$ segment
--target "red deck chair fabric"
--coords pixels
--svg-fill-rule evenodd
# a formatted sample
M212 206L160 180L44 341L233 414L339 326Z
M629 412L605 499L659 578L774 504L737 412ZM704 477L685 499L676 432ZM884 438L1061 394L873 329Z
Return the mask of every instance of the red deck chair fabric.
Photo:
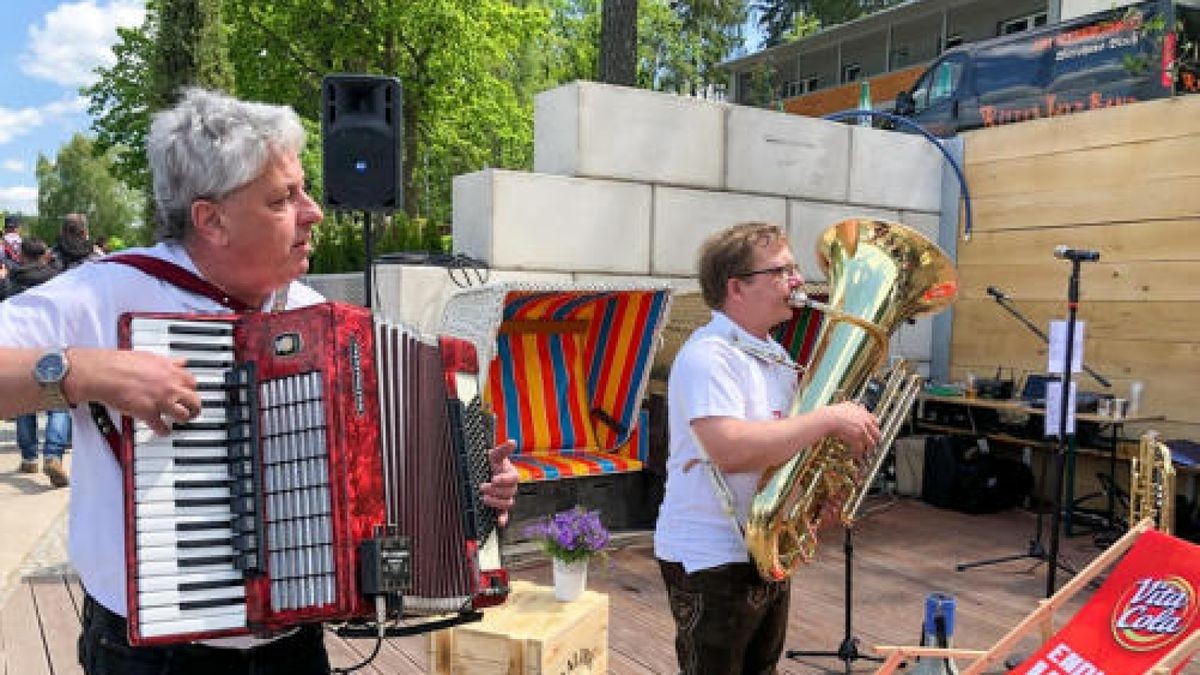
M1055 611L1118 560L1101 586L1064 626L1042 643L1041 647L1009 672L1034 675L1130 675L1178 673L1200 646L1197 616L1200 611L1200 547L1153 529L1153 522L1148 517L1120 538L986 651L951 648L876 646L875 651L888 657L875 675L887 675L902 667L905 659L917 657L972 659L960 672L965 675L993 672L1024 636L1039 629L1050 635Z
M1159 531L1148 531L1142 535L1091 598L1064 627L1012 672L1033 675L1104 673L1145 673L1198 628L1197 616L1200 609L1197 592L1200 587L1200 547Z

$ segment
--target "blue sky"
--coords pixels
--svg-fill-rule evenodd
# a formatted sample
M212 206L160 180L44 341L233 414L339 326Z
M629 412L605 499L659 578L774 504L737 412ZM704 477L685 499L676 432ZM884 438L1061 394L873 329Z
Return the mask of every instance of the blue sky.
M0 26L4 26L4 36L0 41L0 210L35 214L37 186L34 173L39 153L53 159L62 145L76 132L89 132L90 120L86 112L86 101L78 95L79 88L94 81L93 69L99 65L111 65L113 58L111 50L118 25L140 25L143 13L144 0L0 0Z

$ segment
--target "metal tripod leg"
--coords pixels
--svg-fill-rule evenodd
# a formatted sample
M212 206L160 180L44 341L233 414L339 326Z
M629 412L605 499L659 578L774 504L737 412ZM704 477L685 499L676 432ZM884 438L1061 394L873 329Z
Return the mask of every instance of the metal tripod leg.
M844 636L836 651L787 650L785 654L787 658L797 660L807 657L823 657L836 658L844 662L846 674L852 672L852 663L857 660L865 660L883 662L883 658L862 654L858 648L859 639L853 636L852 623L853 599L853 551L852 526L846 526L844 532Z

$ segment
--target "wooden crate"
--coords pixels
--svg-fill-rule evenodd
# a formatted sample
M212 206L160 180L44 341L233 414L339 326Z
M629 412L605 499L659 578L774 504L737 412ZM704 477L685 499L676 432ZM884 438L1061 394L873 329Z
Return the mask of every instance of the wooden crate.
M577 601L561 602L554 599L553 589L522 581L513 581L511 594L503 607L486 610L482 621L432 633L430 637L430 665L434 673L449 675L568 675L602 674L608 671L608 595L587 590Z

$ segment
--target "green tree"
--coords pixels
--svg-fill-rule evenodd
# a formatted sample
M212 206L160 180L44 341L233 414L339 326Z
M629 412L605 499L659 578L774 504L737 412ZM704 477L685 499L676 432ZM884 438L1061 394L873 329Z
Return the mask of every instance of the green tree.
M147 14L140 28L118 28L118 40L113 49L116 57L113 67L97 69L99 76L94 84L81 90L89 101L88 111L93 120L92 128L96 135L95 145L98 152L112 151L115 157L113 171L116 176L135 189L148 191L150 182L145 153L145 139L149 128L150 108L148 97L152 54L154 45L152 36L157 20L155 4L152 0L147 6Z
M651 89L689 95L705 95L727 84L727 74L716 67L742 42L741 28L747 18L744 3L727 0L674 0L667 2L660 1L643 3L639 26L640 47L639 85Z
M140 225L136 219L140 194L127 186L114 174L115 155L113 151L96 153L93 141L83 134L75 134L58 152L53 161L40 154L35 171L38 184L39 235L51 242L56 241L58 225L66 214L74 212L83 213L88 217L90 233L94 237L106 236L126 240L136 233Z
M332 72L372 73L398 77L403 85L403 178L405 214L379 221L381 248L441 240L450 214L452 177L488 166L528 170L532 164L533 100L537 92L577 79L597 78L601 0L424 0L418 3L387 0L226 0L203 21L184 10L202 10L214 0L149 0L146 24L139 30L122 31L117 50L120 59L88 90L100 148L116 148L119 174L140 190L148 186L143 147L149 116L168 73L186 72L191 66L166 66L166 41L214 46L212 60L227 52L233 75L225 86L242 98L289 104L303 116L311 142L301 158L313 192L320 196L321 145L318 135L322 76ZM724 78L714 67L731 52L746 10L738 0L643 0L638 3L638 86L697 95ZM349 215L329 214L317 234L319 246L361 238L360 226ZM213 37L197 42L187 36L201 34L206 26L223 26Z
M151 90L148 104L151 111L168 107L176 101L182 89L188 85L217 89L232 93L235 89L234 73L227 49L226 29L222 21L222 0L157 0L158 9L155 30L150 75Z
M145 156L145 141L152 114L174 102L183 87L191 84L234 92L233 68L228 56L227 31L222 20L222 0L147 0L146 17L138 29L118 29L118 41L114 48L116 62L109 68L100 68L98 81L82 91L89 99L89 112L92 116L98 152L115 152L115 173L131 187L144 195L142 217L147 223L153 220L149 173ZM147 228L139 232L144 244L153 233Z
M404 209L410 220L427 217L444 220L451 176L484 166L523 166L531 158L531 103L520 99L509 79L516 79L523 47L542 31L548 15L538 4L519 5L505 0L429 0L419 3L397 3L387 0L317 3L306 0L281 0L270 4L251 0L228 0L235 31L233 57L243 95L293 103L302 114L317 119L321 76L334 71L395 75L403 84L403 173Z

